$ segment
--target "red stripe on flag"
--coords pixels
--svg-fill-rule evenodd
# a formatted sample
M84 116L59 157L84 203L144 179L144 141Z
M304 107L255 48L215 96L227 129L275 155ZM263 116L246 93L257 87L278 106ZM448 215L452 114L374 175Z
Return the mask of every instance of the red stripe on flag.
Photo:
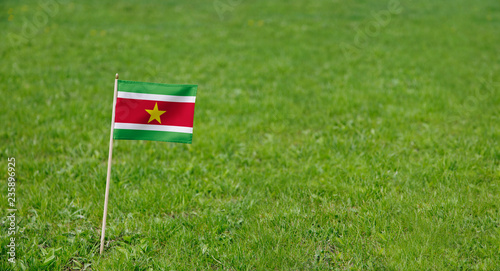
M195 104L191 103L165 102L161 101L143 100L121 98L117 98L115 117L115 122L143 124L147 124L151 116L145 109L153 110L157 102L159 111L167 111L160 116L161 121L161 125L181 126L188 127L193 127L194 108ZM151 120L149 124L160 125L157 120Z

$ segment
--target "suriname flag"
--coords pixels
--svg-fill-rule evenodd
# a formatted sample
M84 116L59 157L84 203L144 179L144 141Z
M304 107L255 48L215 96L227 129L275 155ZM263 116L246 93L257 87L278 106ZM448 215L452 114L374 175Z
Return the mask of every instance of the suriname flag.
M115 119L113 135L113 139L134 140L148 140L186 143L190 144L192 141L194 113L197 85L179 85L151 83L117 80L117 94L115 112Z

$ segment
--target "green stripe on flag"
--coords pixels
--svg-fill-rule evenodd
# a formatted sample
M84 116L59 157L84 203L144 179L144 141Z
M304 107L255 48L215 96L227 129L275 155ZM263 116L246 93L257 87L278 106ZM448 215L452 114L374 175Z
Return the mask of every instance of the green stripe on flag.
M192 144L192 133L165 132L161 131L136 130L120 129L114 129L113 138L120 140L144 140L161 141L172 142Z
M169 84L152 83L144 82L128 81L122 80L118 80L118 91L127 92L143 93L152 94L168 95L183 96L196 96L197 89L197 85L191 85Z

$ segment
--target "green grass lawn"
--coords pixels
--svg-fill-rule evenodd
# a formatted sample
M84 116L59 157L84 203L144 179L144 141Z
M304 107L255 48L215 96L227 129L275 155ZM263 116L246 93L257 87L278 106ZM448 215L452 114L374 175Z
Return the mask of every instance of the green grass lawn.
M312 1L171 1L21 1L0 1L0 175L2 179L0 198L0 270L458 270L494 270L500 267L500 5L497 0L471 1L324 0ZM141 141L115 141L105 254L99 254L114 80L116 71L123 80L198 85L192 145ZM17 210L16 265L8 263L8 237L7 158L16 157L16 206Z

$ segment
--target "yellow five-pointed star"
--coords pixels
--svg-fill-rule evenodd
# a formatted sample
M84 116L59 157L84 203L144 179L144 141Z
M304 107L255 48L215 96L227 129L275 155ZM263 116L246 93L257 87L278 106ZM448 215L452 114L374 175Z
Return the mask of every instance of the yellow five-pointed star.
M161 125L161 121L160 116L166 112L167 111L163 111L159 110L158 109L157 103L155 103L154 109L151 110L145 109L150 115L150 117L148 123L149 123L153 120L155 120L159 122Z

